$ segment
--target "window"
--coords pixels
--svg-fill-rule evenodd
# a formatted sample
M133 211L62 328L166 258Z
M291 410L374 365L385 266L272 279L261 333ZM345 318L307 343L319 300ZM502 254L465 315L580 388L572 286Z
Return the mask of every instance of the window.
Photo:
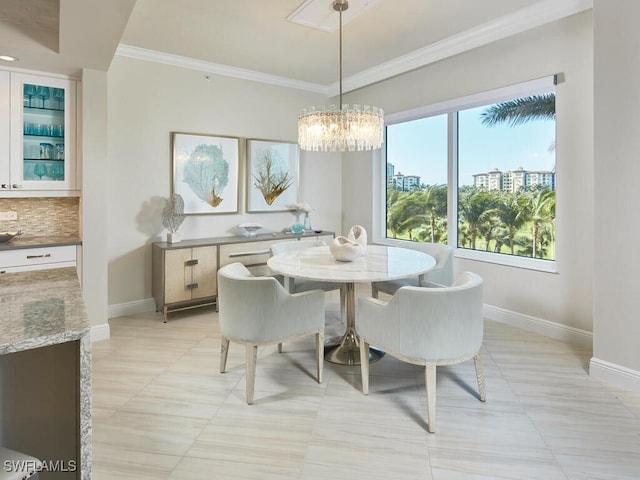
M386 170L386 189L385 235L387 239L446 243L457 247L457 255L501 263L519 264L517 259L528 259L538 263L555 261L555 204L556 182L555 157L555 86L551 77L393 116L387 119L385 148Z

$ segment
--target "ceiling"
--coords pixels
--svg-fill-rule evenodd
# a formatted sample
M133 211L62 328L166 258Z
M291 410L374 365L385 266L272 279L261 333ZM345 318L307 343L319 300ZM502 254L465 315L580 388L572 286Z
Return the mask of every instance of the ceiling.
M82 68L107 71L115 53L140 57L161 52L163 61L189 60L199 70L214 72L262 75L264 79L329 93L334 90L339 76L339 34L293 23L286 18L306 1L304 0L3 0L0 12L0 53L20 57L11 66L77 76ZM445 57L590 8L593 0L352 0L364 5L356 18L349 18L350 11L344 12L343 44L345 91L439 60ZM332 0L317 0L332 15L339 16L331 8Z

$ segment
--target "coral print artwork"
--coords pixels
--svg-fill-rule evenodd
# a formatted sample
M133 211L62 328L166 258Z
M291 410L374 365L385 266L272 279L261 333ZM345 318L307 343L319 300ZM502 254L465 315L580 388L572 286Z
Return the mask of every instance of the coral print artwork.
M173 192L183 196L186 214L238 213L238 203L239 138L227 137L197 134L172 133L173 153Z
M249 139L247 143L247 212L261 212L295 210L297 201L298 189L298 147L296 143Z

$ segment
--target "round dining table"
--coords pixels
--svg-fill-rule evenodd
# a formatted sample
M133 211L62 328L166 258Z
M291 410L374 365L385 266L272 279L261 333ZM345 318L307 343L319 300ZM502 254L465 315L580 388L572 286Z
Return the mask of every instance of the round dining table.
M317 281L337 282L345 284L346 330L343 336L327 345L326 359L333 363L344 365L360 365L360 344L356 329L355 292L355 284L399 279L414 276L421 277L435 266L436 262L433 257L423 252L406 248L377 245L367 245L363 255L350 262L337 261L331 254L328 245L287 252L273 256L267 262L269 268L274 272L284 276L287 290L289 279L307 279ZM371 348L370 353L370 361L377 361L384 353Z

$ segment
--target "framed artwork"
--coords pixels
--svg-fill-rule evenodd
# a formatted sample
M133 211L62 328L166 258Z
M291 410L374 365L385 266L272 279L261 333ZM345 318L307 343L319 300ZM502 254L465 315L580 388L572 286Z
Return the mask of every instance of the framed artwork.
M247 181L246 185L247 199L247 212L271 212L295 210L298 194L299 151L297 143L267 140L247 139Z
M184 201L184 214L197 214L238 213L239 157L239 138L213 135L172 132L172 193L177 193L181 195Z

